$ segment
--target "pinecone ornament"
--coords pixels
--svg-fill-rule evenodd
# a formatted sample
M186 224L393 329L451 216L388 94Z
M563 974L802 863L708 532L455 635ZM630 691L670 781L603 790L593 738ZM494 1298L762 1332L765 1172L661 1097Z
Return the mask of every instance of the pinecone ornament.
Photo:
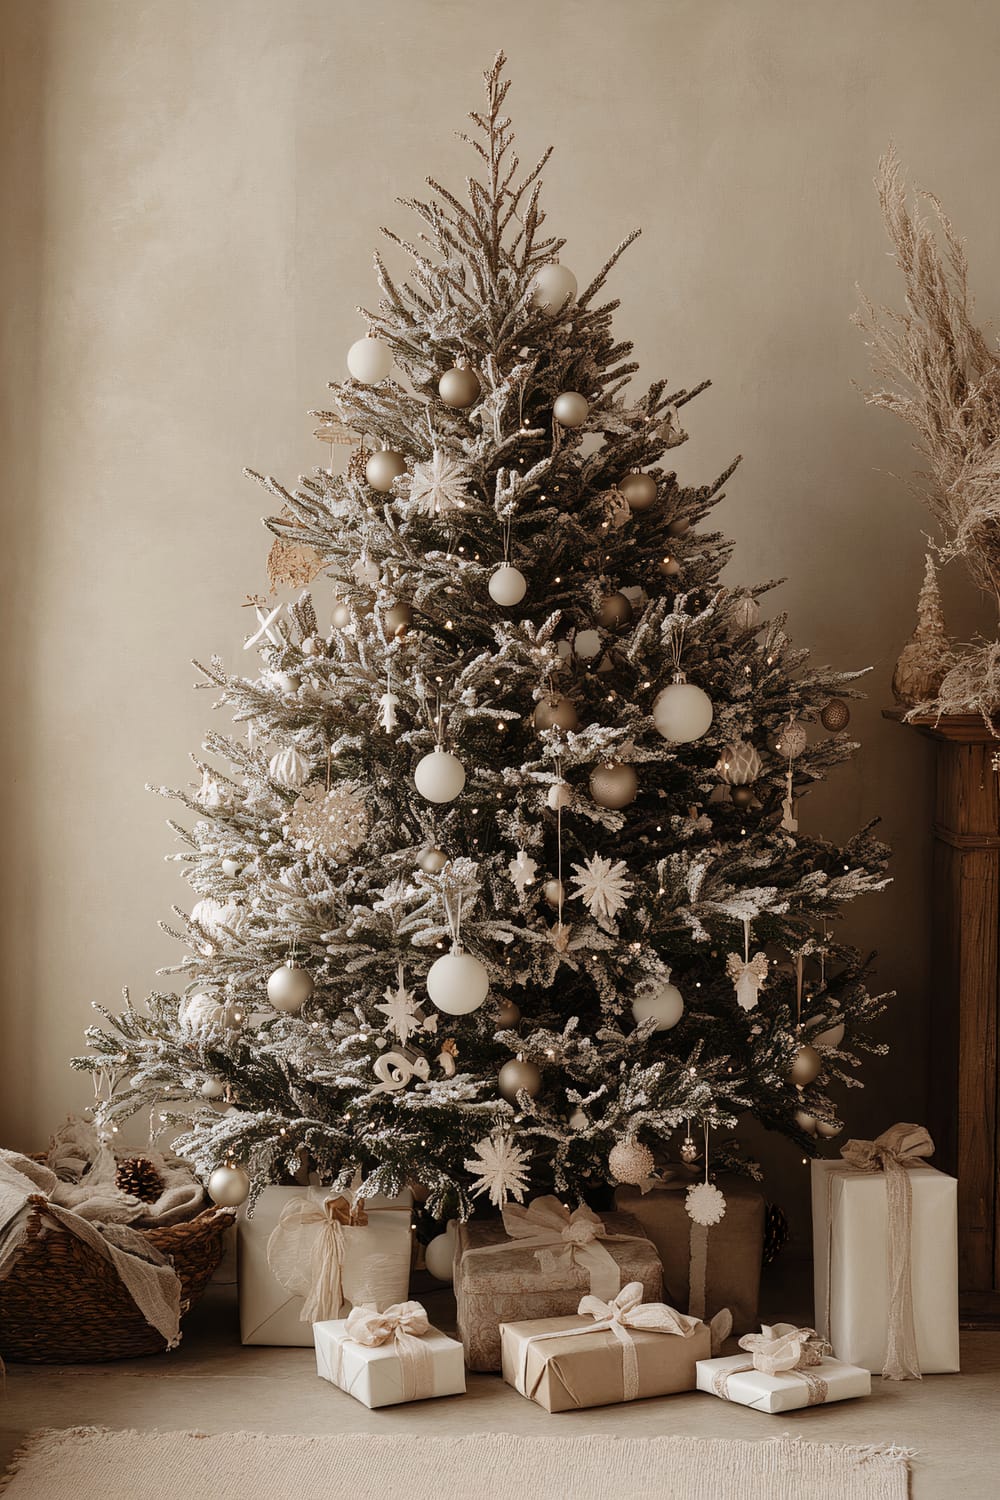
M925 562L925 574L917 605L917 623L912 635L899 656L892 679L892 690L897 702L909 706L936 698L944 677L952 664L952 656L945 628L944 616L933 558L928 552Z
M767 1203L765 1209L765 1220L763 1250L763 1261L765 1265L771 1264L781 1252L789 1238L789 1224L783 1209L776 1203Z
M116 1188L121 1192L137 1198L144 1202L151 1203L156 1201L162 1193L164 1184L159 1172L153 1163L146 1156L138 1155L132 1157L122 1158L117 1164L115 1179Z

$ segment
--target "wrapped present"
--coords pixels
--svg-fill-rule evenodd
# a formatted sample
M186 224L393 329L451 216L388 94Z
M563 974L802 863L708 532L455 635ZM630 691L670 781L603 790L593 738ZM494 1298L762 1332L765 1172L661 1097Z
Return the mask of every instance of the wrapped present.
M780 1323L739 1339L740 1347L752 1356L738 1355L699 1361L696 1373L697 1389L772 1414L871 1394L871 1376L868 1370L828 1357L829 1346L811 1329Z
M919 1378L921 1374L959 1371L959 1345L957 1226L957 1181L929 1165L934 1143L923 1127L898 1123L874 1141L847 1141L838 1160L812 1161L812 1198L816 1320L837 1356L891 1379Z
M580 1300L578 1315L501 1324L502 1373L507 1383L551 1413L617 1403L695 1389L695 1365L713 1351L710 1327L661 1303L643 1303L641 1285L633 1281L608 1303L589 1295Z
M238 1228L238 1266L241 1336L243 1344L309 1347L312 1343L312 1323L345 1315L357 1303L370 1302L382 1307L405 1301L408 1295L412 1229L409 1194L396 1200L377 1198L356 1204L351 1193L333 1195L316 1188L270 1186L261 1193L252 1218L242 1216Z
M410 1300L378 1311L374 1306L356 1306L344 1320L318 1321L313 1328L318 1374L370 1408L374 1408L466 1392L464 1356L461 1344L431 1326L421 1303Z
M762 1194L750 1183L739 1177L721 1177L717 1180L726 1202L724 1216L714 1225L696 1224L686 1212L686 1191L698 1178L679 1169L671 1169L674 1174L644 1192L640 1187L618 1187L615 1196L616 1207L634 1216L655 1246L663 1267L664 1295L673 1304L700 1318L709 1318L728 1307L736 1329L754 1328L758 1324L759 1290L766 1207Z
M639 1281L646 1301L660 1301L662 1286L661 1267L655 1249L633 1217L618 1213L598 1215L585 1206L570 1213L556 1197L541 1197L524 1206L508 1203L499 1219L475 1220L459 1226L455 1267L455 1289L459 1330L470 1369L491 1372L501 1369L500 1324L574 1315L584 1292L609 1302L627 1282Z

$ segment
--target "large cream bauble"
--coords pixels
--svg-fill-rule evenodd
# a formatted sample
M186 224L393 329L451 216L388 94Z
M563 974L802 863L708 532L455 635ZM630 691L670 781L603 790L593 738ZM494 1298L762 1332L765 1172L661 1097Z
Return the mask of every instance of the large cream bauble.
M591 660L600 654L602 647L602 639L598 630L589 628L576 632L573 641L573 650L581 660Z
M228 1164L216 1168L208 1178L207 1189L210 1197L219 1207L236 1207L242 1204L250 1193L251 1179L243 1168L235 1165Z
M707 732L713 720L713 706L707 694L694 684L674 681L663 688L654 700L652 714L656 729L666 739L675 743L687 743L698 739Z
M436 803L447 803L459 796L465 784L466 777L463 765L455 755L441 749L437 749L423 756L415 768L414 778L417 789L427 800Z
M455 947L451 952L438 958L428 971L426 985L429 997L438 1009L450 1015L463 1015L478 1009L486 999L489 988L488 972L480 961L459 947Z
M370 335L355 342L350 348L347 355L347 364L349 372L356 380L368 384L376 383L388 377L392 362L392 356L388 346L378 339Z
M366 465L365 476L368 484L379 493L389 493L395 480L406 472L405 456L397 451L385 449L373 452Z
M653 476L643 472L634 472L626 475L617 487L625 498L632 512L641 512L647 510L655 503L657 496L657 485Z
M542 312L552 315L561 311L575 298L577 291L577 280L574 274L565 266L558 264L548 264L541 267L532 280L532 304Z
M684 1012L683 998L678 988L670 982L649 981L639 986L632 1004L632 1012L637 1025L650 1019L656 1019L656 1031L669 1030L679 1022Z
M581 427L586 420L589 413L589 405L585 397L578 392L566 391L557 396L553 406L553 416L562 426L571 429Z
M487 590L494 602L505 607L511 607L521 602L527 590L527 583L523 574L515 567L509 563L502 563L490 577Z
M475 372L467 367L456 365L444 372L441 376L438 384L439 394L444 404L454 409L465 409L472 406L481 394L481 383Z
M456 1224L453 1220L448 1223L445 1231L429 1241L425 1249L425 1263L427 1271L438 1280L450 1284L453 1279L453 1268L456 1250Z
M534 1062L518 1057L509 1060L500 1069L498 1075L499 1092L511 1103L517 1103L517 1093L522 1090L533 1098L540 1092L542 1085L542 1073Z
M314 993L314 982L309 972L290 961L273 971L267 982L267 992L269 1001L276 1010L291 1014L297 1014Z
M789 1081L797 1087L802 1088L813 1082L822 1070L822 1059L819 1053L809 1044L805 1044L799 1047L792 1060L789 1070Z
M617 810L629 805L635 798L638 788L638 778L632 766L621 762L610 762L595 767L589 778L591 795L597 806Z

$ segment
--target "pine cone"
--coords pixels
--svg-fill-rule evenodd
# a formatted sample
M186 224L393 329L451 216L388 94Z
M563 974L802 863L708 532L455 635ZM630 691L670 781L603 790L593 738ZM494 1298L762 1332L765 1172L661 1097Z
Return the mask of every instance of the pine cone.
M121 1192L135 1197L146 1203L156 1202L163 1190L163 1181L158 1170L148 1158L140 1155L121 1159L117 1164L115 1180L116 1188Z
M780 1206L769 1202L766 1206L763 1251L763 1262L767 1265L772 1263L787 1243L789 1236L789 1227L786 1215Z

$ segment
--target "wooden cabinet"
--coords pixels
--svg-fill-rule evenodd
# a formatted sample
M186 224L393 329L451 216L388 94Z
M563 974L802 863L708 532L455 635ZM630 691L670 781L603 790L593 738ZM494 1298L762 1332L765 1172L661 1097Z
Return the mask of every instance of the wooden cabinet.
M1000 995L1000 778L992 763L1000 745L977 715L909 721L936 744L936 787L933 835L932 944L930 1013L929 1128L936 1144L935 1163L958 1176L960 1305L965 1326L1000 1326L1000 1199L998 1145L998 1018Z

